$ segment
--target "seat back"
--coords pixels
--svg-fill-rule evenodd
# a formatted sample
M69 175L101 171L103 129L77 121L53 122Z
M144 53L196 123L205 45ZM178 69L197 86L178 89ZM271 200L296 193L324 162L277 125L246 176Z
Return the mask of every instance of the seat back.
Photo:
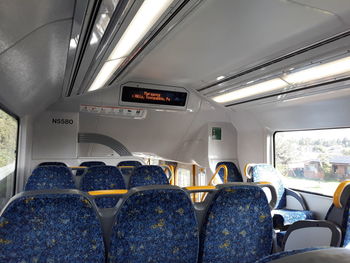
M350 248L350 180L340 183L335 192L333 199L333 203L330 208L326 216L326 220L330 221L336 224L341 227L342 232L343 236L342 237L341 246L346 248Z
M88 198L76 190L65 190L59 191L26 192L19 194L13 198L1 214L0 221L0 262L61 262L65 263L72 262L105 262L105 254L100 222L93 205Z
M185 262L183 263L197 262L198 252L198 227L195 213L190 199L186 192L180 188L175 186L146 186L131 189L117 212L115 223L112 230L110 257L111 262Z
M121 189L125 189L125 183L122 175L119 169L114 166L109 166L95 166L88 168L84 175L83 175L82 179L80 183L80 189L85 192L98 190ZM106 197L104 198L96 199L95 201L98 206L104 208L113 207L117 204L118 198L110 198Z
M43 162L38 165L39 166L62 166L67 167L67 165L65 163L61 162Z
M135 168L143 165L142 164L142 163L138 161L132 160L130 161L122 161L118 163L117 167L124 166L134 166Z
M85 161L87 162L83 162L78 166L87 167L98 166L102 166L107 165L104 162L100 161ZM76 175L76 176L80 176L84 174L85 171L83 170L77 170Z
M39 166L33 170L32 175L29 177L24 189L25 191L36 190L61 189L75 189L76 187L75 183L73 179L73 175L70 169L64 166Z
M282 176L279 171L269 164L251 164L248 170L249 170L247 176L253 182L269 182L275 187L277 195L277 200L276 207L274 208L279 209L284 208L286 205L286 197L285 188L283 184L282 177Z
M227 182L243 182L243 179L241 174L239 170L236 165L232 162L228 162L224 161L226 162L221 162L217 163L216 168L217 169L220 165L224 165L227 167L228 171L228 175ZM224 182L224 173L223 169L220 169L219 173L218 173L222 181Z
M146 165L135 168L132 174L129 179L129 188L141 186L152 185L168 185L169 181L164 171L160 166L154 165Z
M218 190L215 194L205 216L200 238L201 243L200 248L200 258L199 262L229 262L233 263L238 262L242 263L247 262L254 262L260 258L270 254L272 247L272 221L269 204L264 191L258 186L244 184L246 185L221 185L217 186Z
M134 169L143 165L138 161L120 161L117 166L121 171L122 173L125 177L127 181L128 181Z

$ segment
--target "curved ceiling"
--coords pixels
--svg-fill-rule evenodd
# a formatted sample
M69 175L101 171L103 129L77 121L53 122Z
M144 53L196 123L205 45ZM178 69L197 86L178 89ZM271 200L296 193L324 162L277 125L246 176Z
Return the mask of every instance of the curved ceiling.
M0 74L1 88L0 99L1 103L15 113L20 116L40 111L59 98L61 94L63 77L64 73L75 1L69 0L29 0L25 1L17 0L5 0L0 2Z
M207 0L196 10L171 32L140 61L137 61L135 67L125 78L129 80L134 80L181 85L197 89L215 81L217 76L233 74L253 65L272 59L348 29L350 22L350 6L347 0L327 1L295 0Z

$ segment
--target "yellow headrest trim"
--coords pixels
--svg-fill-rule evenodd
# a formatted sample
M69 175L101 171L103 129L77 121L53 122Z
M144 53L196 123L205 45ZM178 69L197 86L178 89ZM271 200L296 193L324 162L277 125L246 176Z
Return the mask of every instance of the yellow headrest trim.
M89 191L88 194L91 195L95 196L98 195L103 195L114 194L118 195L125 194L129 191L124 189L123 189L120 189L116 190L105 190Z
M85 169L89 167L86 166L72 166L68 168L75 169Z
M190 187L185 187L186 190L204 190L202 191L210 190L214 190L217 188L214 186L188 186Z
M117 166L117 168L135 168L135 166Z
M350 180L348 180L340 183L335 191L333 199L333 203L335 207L340 208L342 208L341 199L341 197L342 193L346 186L350 184Z
M261 184L270 184L270 185L273 183L265 181L260 181L262 182L258 182L256 183L260 185Z
M247 163L244 168L244 173L245 177L250 178L252 177L248 174L248 171L251 165L254 165L251 163Z

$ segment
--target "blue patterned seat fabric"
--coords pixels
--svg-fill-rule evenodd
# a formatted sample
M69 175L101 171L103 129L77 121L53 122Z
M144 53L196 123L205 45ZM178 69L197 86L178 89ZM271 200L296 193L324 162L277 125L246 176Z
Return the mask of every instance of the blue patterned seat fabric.
M118 163L117 167L120 168L121 171L123 175L127 176L131 176L132 173L135 168L142 166L142 164L138 161L122 161ZM130 167L127 167L123 168L122 166L130 166ZM133 167L131 168L131 165Z
M226 166L228 169L228 182L243 182L243 178L239 170L236 165L232 162L220 162L216 164L216 169L221 165L226 165ZM220 169L219 173L218 173L222 181L223 183L224 181L224 170L222 169Z
M20 197L12 201L7 207L0 217L0 262L8 262L12 263L19 262L54 262L66 263L71 262L82 263L105 262L105 254L100 222L94 209L90 201L81 195L75 194L39 194Z
M130 178L129 184L129 188L141 186L152 185L168 185L169 181L164 171L160 166L154 165L146 165L135 168Z
M206 215L201 236L200 257L200 262L223 262L238 263L253 262L261 258L270 254L272 247L272 220L268 201L262 189L256 186L245 185L239 186L227 186L216 193Z
M32 175L29 177L24 189L25 191L34 190L62 189L74 189L76 188L71 170L69 168L62 166L39 166L33 170Z
M290 225L296 221L313 219L314 217L313 213L311 211L307 210L301 210L281 209L275 209L277 210L273 210L273 217L274 225Z
M350 248L350 211L349 207L350 205L350 201L349 199L347 206L347 208L344 214L344 225L345 233L344 238L342 244L342 246L346 248Z
M274 210L274 223L283 223L283 225L288 225L300 220L310 219L314 219L314 216L312 212L307 210L299 210L285 209L286 205L286 191L282 179L282 175L272 166L268 164L257 164L252 167L252 171L251 173L253 182L268 182L272 183L276 190L277 195L276 210Z
M324 248L306 248L302 249L288 251L284 251L273 254L265 257L255 262L256 263L265 263L282 258L293 255L310 251L318 250L322 249L326 249Z
M61 162L43 162L38 165L39 166L62 166L67 167L67 165L65 163Z
M82 162L79 166L91 167L94 166L102 166L106 165L104 162L100 161L85 161L87 162ZM84 174L85 170L77 170L76 172L76 176L80 176Z
M80 189L85 192L97 190L122 189L126 189L123 177L120 171L117 167L113 166L109 166L94 166L87 169L81 180ZM96 198L95 201L98 207L107 208L114 207L117 203L119 199L118 197L104 197L102 198Z
M175 263L179 262L186 263L196 263L198 255L198 227L194 210L191 201L185 192L179 188L173 189L150 189L148 190L140 190L130 195L123 204L117 213L116 220L112 231L110 257L111 263L120 262L138 263L139 262L150 262L155 263L160 262Z
M340 218L334 223L336 223L341 227L343 235L342 234L342 239L341 246L346 248L350 248L350 198L348 198L343 206L343 208L336 208L333 203L328 211L325 219L328 220L335 221L331 219L330 218L330 213L334 210L343 210L342 214L342 218Z

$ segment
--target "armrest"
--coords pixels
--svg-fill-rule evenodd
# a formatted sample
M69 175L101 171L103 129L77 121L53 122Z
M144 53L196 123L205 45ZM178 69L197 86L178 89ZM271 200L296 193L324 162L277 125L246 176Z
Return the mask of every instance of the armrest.
M286 195L292 196L294 198L299 202L302 207L303 210L308 210L308 208L301 194L293 190L286 188L285 191L286 191Z
M289 227L282 243L282 248L284 251L310 247L315 247L330 246L339 247L341 243L342 233L340 227L333 223L329 221L321 220L306 220L304 221L298 221L289 226Z

